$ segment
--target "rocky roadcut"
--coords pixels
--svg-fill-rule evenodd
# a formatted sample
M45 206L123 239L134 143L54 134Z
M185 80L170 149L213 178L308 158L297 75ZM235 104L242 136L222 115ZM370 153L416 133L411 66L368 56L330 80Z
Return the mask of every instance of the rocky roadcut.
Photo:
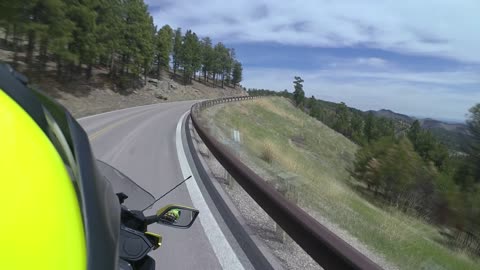
M227 96L238 96L246 94L241 88L235 88L225 87L224 89L210 87L195 81L190 85L181 85L170 79L161 80L153 79L148 79L147 84L139 89L127 91L114 90L115 88L113 85L103 82L100 88L90 85L81 85L82 89L72 91L71 89L79 88L74 83L63 85L53 80L41 80L37 86L69 109L75 117L80 117L120 109L163 102L205 99Z

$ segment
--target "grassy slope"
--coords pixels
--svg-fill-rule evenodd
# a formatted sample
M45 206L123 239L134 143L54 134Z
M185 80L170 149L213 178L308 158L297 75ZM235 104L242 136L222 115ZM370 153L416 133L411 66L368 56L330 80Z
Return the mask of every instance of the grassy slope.
M435 228L392 209L382 209L370 203L351 189L347 182L349 178L348 169L352 162L357 146L344 137L295 108L284 98L269 98L226 105L219 109L210 109L214 117L209 120L218 136L228 140L234 128L239 130L242 138L241 152L247 156L248 164L255 164L256 170L264 176L266 171L269 178L274 179L276 174L287 171L296 173L299 177L300 205L328 219L342 229L347 231L370 249L401 269L478 269L480 266L461 253L451 251L435 242L440 236ZM270 164L260 158L266 149L271 152L274 161ZM291 138L304 137L303 143L292 143Z

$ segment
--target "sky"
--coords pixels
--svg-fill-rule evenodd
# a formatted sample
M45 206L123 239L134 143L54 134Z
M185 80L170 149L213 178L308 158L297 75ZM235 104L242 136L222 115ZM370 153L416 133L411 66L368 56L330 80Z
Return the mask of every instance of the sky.
M201 37L210 36L215 43L220 41L235 49L236 55L244 67L242 86L249 88L258 88L293 91L293 76L300 76L305 80L304 87L307 96L337 102L343 101L350 106L365 110L390 109L397 112L415 116L458 121L464 121L469 108L480 102L480 0L401 0L305 0L301 1L269 0L222 1L216 0L189 1L185 0L146 0L155 23L161 26L167 23L174 28L191 29Z

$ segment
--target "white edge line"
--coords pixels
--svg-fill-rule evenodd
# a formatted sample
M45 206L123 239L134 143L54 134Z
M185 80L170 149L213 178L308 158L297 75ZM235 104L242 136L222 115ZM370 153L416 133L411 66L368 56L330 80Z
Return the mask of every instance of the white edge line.
M178 159L184 179L185 178L191 175L192 179L186 182L187 188L193 204L200 212L199 216L200 222L213 250L219 261L223 269L237 269L242 270L244 268L219 226L209 208L202 194L194 176L193 175L185 154L185 148L182 141L181 131L184 119L189 112L188 110L187 112L183 114L177 124L176 133L176 146Z

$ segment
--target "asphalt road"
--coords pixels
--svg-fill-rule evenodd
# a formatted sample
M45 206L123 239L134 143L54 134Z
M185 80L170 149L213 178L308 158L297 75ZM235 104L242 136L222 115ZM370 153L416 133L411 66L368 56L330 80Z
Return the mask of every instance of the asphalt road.
M181 181L185 173L185 164L181 165L182 161L178 153L178 134L177 129L179 121L184 114L194 102L190 101L150 105L112 112L84 118L79 121L89 135L95 156L118 169L156 197L158 197ZM231 241L226 241L222 234L215 229L216 222L212 220L208 209L202 208L200 217L191 228L187 230L170 228L156 224L149 226L149 231L163 234L163 246L149 254L156 260L157 269L239 269L248 268L237 262L245 260L241 255L233 256L226 246L236 250L235 243L230 245ZM201 194L195 193L194 189L198 191L197 184L193 182L188 185L183 185L156 204L153 208L157 209L169 203L175 203L198 207ZM187 181L196 181L194 178Z

